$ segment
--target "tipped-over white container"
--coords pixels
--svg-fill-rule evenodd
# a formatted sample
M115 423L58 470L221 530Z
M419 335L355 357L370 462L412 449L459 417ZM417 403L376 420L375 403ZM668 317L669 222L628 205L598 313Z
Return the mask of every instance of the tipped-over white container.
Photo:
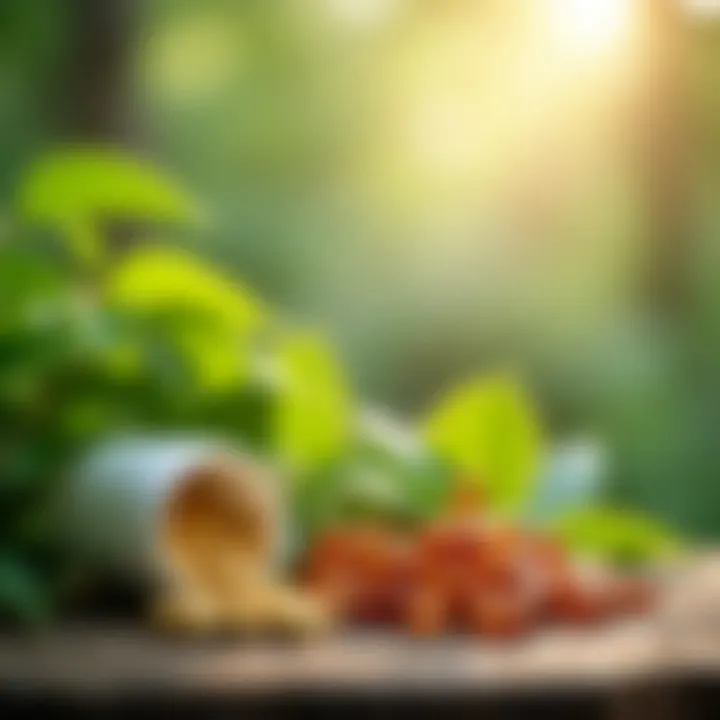
M226 533L219 539L243 547L269 566L278 565L287 547L287 519L284 515L278 480L266 466L238 450L208 440L175 437L171 438L126 438L107 441L91 450L71 472L57 507L58 532L61 545L74 557L120 579L136 583L171 581L182 570L181 545L184 549L196 535L201 543L207 526L215 533Z

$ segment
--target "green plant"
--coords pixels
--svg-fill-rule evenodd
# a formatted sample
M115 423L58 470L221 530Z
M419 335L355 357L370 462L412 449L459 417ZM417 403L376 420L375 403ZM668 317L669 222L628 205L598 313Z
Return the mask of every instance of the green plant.
M191 195L160 171L149 164L113 148L94 146L75 146L57 150L41 158L29 168L18 192L17 213L21 221L62 233L80 262L96 264L105 257L107 248L102 231L102 223L112 220L140 220L179 224L198 223L201 213Z
M631 565L644 564L651 560L662 560L677 554L681 548L681 543L678 537L662 523L645 515L620 508L600 505L567 513L553 524L554 531L565 543L579 554L613 560L616 564Z
M410 424L401 422L385 409L365 408L358 418L352 443L344 453L332 462L301 477L295 488L295 505L306 539L325 526L368 519L402 525L412 525L435 518L447 508L453 484L453 472L425 443Z
M35 623L47 618L68 584L68 567L52 548L52 497L73 458L104 436L125 430L201 430L230 438L278 460L292 481L287 495L293 498L302 538L331 523L369 517L414 524L431 518L444 510L458 478L472 478L482 489L490 512L520 517L533 498L547 448L538 414L513 377L500 375L473 380L442 399L419 428L396 420L386 412L367 412L358 403L332 347L319 334L285 326L248 287L192 255L145 237L135 248L111 252L104 229L116 221L195 225L202 215L189 195L157 169L110 148L67 148L37 161L21 184L10 235L0 252L0 620ZM622 553L650 557L662 544L663 531L624 516L610 529L616 515L552 518L568 542L612 557Z
M455 474L472 481L479 487L489 512L510 517L554 533L574 552L619 564L639 564L661 559L678 550L681 545L679 538L662 523L630 509L609 507L604 503L601 468L588 466L588 447L574 448L585 456L582 463L576 457L569 463L566 446L549 451L538 414L520 384L510 376L500 374L476 379L455 389L438 403L424 423L429 444L450 466Z

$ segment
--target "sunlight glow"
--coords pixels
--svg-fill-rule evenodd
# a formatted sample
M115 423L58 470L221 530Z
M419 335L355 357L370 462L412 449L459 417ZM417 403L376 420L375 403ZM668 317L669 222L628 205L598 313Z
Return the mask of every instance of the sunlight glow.
M703 18L716 19L720 18L720 0L685 0L684 5L690 14Z
M424 103L411 116L412 123L408 135L412 153L421 164L436 171L458 174L472 167L474 162L474 151L481 131L479 121L470 108L457 103L449 102L447 98L440 97Z
M631 23L633 0L550 0L552 30L557 41L567 49L578 55L593 55L613 50L626 39Z
M399 0L327 0L331 11L340 21L349 26L361 28L374 26L390 20L397 12L399 8Z

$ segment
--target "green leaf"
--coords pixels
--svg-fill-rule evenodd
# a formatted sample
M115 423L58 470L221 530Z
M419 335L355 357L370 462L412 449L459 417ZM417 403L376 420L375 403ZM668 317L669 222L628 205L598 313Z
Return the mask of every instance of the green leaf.
M555 523L553 529L566 545L577 553L596 557L609 561L625 564L644 563L668 557L678 552L681 546L679 538L668 528L658 521L639 513L611 507L595 507L580 510L570 513Z
M123 260L108 280L107 289L109 300L119 307L136 313L157 315L165 313L180 312L198 316L204 322L211 322L240 334L250 333L257 329L265 319L266 313L260 302L249 289L233 279L228 278L204 264L189 253L168 247L152 246L137 250Z
M347 444L351 431L353 400L340 365L331 346L319 336L311 333L297 333L283 339L278 350L278 369L280 384L273 434L277 451L291 470L304 470L324 464L340 454Z
M248 351L239 337L235 333L216 328L197 328L189 327L178 336L179 348L188 360L197 381L204 390L210 392L222 392L238 385L246 378L249 365Z
M267 320L267 311L249 289L199 262L191 255L178 250L159 247L139 249L127 257L108 280L107 293L111 303L117 308L132 315L158 320L177 347L186 357L202 387L211 391L220 391L235 385L245 377L248 364L249 341Z
M543 454L543 439L541 427L534 409L517 381L505 374L475 379L459 387L442 400L425 421L425 435L431 448L457 472L469 478L477 478L490 506L499 511L517 511L532 490Z
M18 200L19 215L26 222L59 230L65 234L76 253L84 260L94 260L101 255L102 249L96 224L98 220L123 219L186 223L197 222L200 213L194 200L170 178L153 166L116 149L98 146L75 146L60 149L42 157L30 167L20 185Z

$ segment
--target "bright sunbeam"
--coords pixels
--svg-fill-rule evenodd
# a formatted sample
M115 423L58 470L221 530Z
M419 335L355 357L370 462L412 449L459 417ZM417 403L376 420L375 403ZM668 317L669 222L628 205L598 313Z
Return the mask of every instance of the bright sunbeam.
M550 0L551 24L555 39L565 48L579 55L594 55L611 51L625 40L630 28L632 16L633 0Z

